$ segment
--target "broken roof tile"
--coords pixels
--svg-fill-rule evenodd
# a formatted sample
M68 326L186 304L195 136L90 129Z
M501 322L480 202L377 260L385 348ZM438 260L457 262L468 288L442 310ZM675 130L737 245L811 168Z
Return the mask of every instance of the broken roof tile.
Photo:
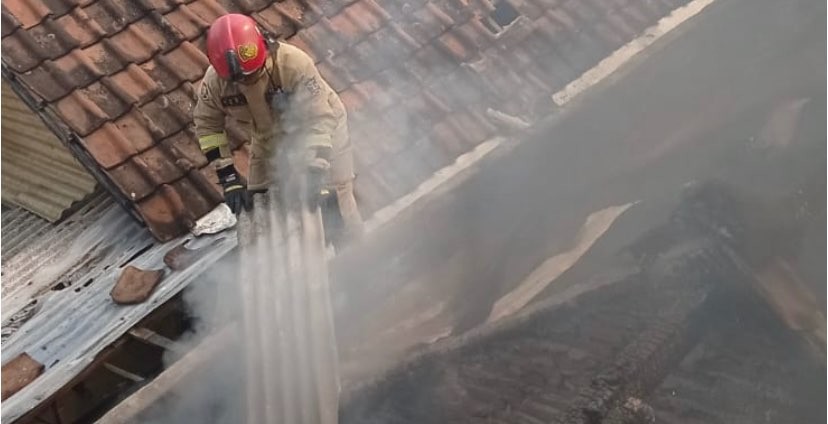
M204 253L203 249L209 249L209 247L204 247L196 249L190 249L186 247L187 242L183 242L167 252L164 256L163 261L166 266L173 270L183 270L193 265L196 261L202 257Z
M114 302L118 304L127 305L139 303L146 301L164 276L164 270L144 270L130 265L124 268L116 283L111 290L110 295Z

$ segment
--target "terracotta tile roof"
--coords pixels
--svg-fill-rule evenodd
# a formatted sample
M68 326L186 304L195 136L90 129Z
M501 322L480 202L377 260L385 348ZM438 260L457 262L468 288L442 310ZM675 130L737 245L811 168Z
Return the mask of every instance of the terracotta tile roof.
M362 206L370 213L413 189L428 176L500 131L485 113L490 108L532 121L539 114L548 114L551 109L551 95L685 1L681 0L507 0L503 1L419 0L360 0L351 2L332 17L312 22L289 40L314 54L321 73L340 94L350 113L351 137L356 147L358 168L357 193ZM518 18L505 28L487 25L486 20L507 2Z
M258 1L96 0L20 0L4 2L2 8L3 28L2 49L4 65L68 127L64 140L74 135L122 196L132 203L157 239L166 240L185 232L191 223L222 200L205 169L206 161L195 143L191 127L191 110L194 105L194 89L209 63L199 46L210 21L229 11L256 12L271 26L289 33L295 32L301 7L297 4Z
M487 107L521 117L549 111L550 95L680 4L684 0L503 0L493 3L487 0L289 0L277 2L264 0L6 0L2 6L2 50L4 66L14 74L16 80L44 102L45 110L67 125L66 140L79 142L123 197L131 202L157 238L165 240L186 231L191 223L221 201L190 128L195 88L208 64L202 48L206 29L216 17L229 12L244 12L313 55L323 76L341 95L349 110L352 139L357 149L357 194L366 215L409 191L429 175L498 131L486 115ZM516 12L519 18L504 29L491 21Z

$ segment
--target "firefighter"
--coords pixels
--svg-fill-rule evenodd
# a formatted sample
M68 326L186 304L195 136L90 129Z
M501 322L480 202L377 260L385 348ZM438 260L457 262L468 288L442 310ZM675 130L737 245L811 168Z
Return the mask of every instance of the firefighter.
M301 149L300 166L307 166L310 197L317 200L322 208L327 239L351 240L362 235L363 223L353 192L354 175L352 149L348 134L346 110L339 97L321 77L310 56L295 46L279 41L259 28L253 18L238 14L228 14L218 18L209 29L207 37L207 54L210 64L200 86L193 118L200 147L216 170L227 203L235 214L252 207L252 194L270 189L276 175L274 155L286 151L279 147L285 142ZM249 137L251 153L246 185L234 165L224 123L227 117L234 119Z

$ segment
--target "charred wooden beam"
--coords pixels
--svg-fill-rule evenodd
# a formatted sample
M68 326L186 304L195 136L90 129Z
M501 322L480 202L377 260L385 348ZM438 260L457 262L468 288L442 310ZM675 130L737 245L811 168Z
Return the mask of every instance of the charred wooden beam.
M181 344L176 342L153 331L145 327L139 327L129 330L128 334L138 340L153 345L170 352L179 353L183 352L186 348Z
M108 362L103 363L104 368L113 373L128 380L138 383L145 381L145 378L136 374L123 369Z
M113 356L117 355L126 344L130 336L124 335L99 353L96 358L71 380L52 395L40 402L38 406L32 409L15 421L25 423L35 421L46 412L52 410L61 400L66 398L67 394L85 381L92 375L100 370ZM181 311L181 298L180 293L157 308L138 324L137 328L146 328L154 326L176 313Z
M237 326L230 325L207 337L180 359L165 370L149 383L121 402L96 422L100 424L109 423L115 424L131 422L141 413L175 387L189 374L209 366L210 360L216 356L227 344L221 341L230 339L230 335L238 330Z
M108 360L115 352L123 346L125 342L125 338L120 338L114 343L100 352L96 358L81 372L77 375L67 384L47 399L40 403L38 407L32 409L20 418L19 422L25 423L33 419L39 415L44 411L52 407L55 402L76 385L83 381L100 368L104 362Z

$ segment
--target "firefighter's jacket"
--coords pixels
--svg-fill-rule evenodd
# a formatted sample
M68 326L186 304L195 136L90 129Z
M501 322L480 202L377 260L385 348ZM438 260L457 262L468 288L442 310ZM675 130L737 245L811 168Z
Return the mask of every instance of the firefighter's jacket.
M280 42L267 59L261 78L248 85L228 81L219 77L211 65L208 69L199 89L199 97L193 113L196 132L202 151L219 148L223 159L229 160L231 154L225 129L225 118L232 117L249 136L251 151L248 190L268 189L275 175L273 156L282 142L298 143L305 149L327 148L332 150L329 184L335 187L350 182L354 179L352 154L348 133L345 108L338 96L320 75L311 58L297 47Z

